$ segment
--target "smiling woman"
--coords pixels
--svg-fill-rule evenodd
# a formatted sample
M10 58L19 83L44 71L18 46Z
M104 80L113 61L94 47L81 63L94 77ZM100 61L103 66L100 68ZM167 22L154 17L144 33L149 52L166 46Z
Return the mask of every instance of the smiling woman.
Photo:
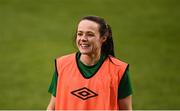
M128 64L117 59L114 55L114 49L112 36L112 32L110 27L103 18L96 16L87 16L82 18L79 22L76 32L75 37L76 44L79 50L77 53L70 54L56 59L56 65L55 63L56 70L54 74L53 79L49 88L49 92L52 94L50 102L47 108L49 110L77 110L116 110L120 109L127 110L132 110L132 90L129 78L129 73Z

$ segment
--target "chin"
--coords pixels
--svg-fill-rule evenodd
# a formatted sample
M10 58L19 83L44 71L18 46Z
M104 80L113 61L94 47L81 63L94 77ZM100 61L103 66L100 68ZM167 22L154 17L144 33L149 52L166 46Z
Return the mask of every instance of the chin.
M90 52L86 51L80 51L80 53L86 55L90 54Z

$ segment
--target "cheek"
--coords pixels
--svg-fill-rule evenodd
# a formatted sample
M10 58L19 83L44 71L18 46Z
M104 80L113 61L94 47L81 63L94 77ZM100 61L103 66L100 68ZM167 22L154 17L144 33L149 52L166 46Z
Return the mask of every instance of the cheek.
M102 44L99 40L95 40L93 43L94 48L101 48Z
M79 40L76 36L76 44L78 45Z
M99 46L103 45L102 44L102 43L101 39L97 39L96 41L96 45Z

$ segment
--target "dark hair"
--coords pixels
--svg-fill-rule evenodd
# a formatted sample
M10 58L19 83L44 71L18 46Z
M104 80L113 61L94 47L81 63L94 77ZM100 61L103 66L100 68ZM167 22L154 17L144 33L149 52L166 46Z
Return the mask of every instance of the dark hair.
M103 37L101 36L105 36L107 37L106 41L102 44L102 49L101 51L107 55L115 56L114 51L114 47L112 35L112 31L110 26L106 23L104 19L98 16L87 16L83 17L80 21L85 20L89 20L97 23L98 25L99 23L99 28L100 36Z

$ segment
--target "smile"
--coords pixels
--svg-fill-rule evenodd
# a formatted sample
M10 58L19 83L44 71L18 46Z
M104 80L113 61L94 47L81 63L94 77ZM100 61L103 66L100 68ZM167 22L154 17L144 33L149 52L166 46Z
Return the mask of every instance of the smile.
M91 45L85 44L81 44L79 45L83 48L87 48Z

